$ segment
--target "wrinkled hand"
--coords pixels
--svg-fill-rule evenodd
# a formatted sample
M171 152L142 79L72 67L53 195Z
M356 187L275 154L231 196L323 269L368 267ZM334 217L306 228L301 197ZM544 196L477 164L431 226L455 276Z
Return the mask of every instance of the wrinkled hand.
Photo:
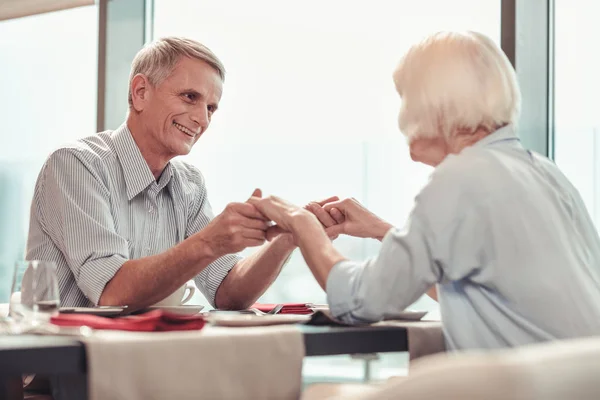
M305 208L316 216L323 226L330 239L335 240L339 234L333 229L329 229L336 225L343 223L345 219L344 215L340 211L333 207L330 211L327 211L322 207L326 204L339 201L337 195L323 200L315 202L310 202Z
M248 247L253 247L262 245L266 239L266 232L270 225L264 215L252 204L248 202L244 203L231 203L226 206L222 213L215 217L201 232L202 239L212 250L215 255L219 257L226 254L236 253ZM260 190L256 189L251 196L260 198L261 194Z
M350 198L339 201L329 202L323 206L323 210L327 212L335 220L340 222L332 226L327 229L329 236L334 235L345 234L357 237L382 239L385 234L392 226L392 225L383 220L368 210L354 198Z
M308 211L285 200L276 196L270 196L263 198L259 196L253 196L249 199L248 203L254 206L267 220L272 221L277 225L270 226L267 232L267 239L270 240L278 235L292 233L293 220L297 217L303 215L311 215Z
M281 235L291 236L291 220L303 212L302 208L276 196L269 196L267 199L253 198L251 202L267 217L277 224L273 226L267 231L267 240L271 240L275 237ZM342 213L334 211L335 218L328 212L324 210L323 205L340 200L336 195L323 200L310 202L303 208L315 215L322 226L328 234L329 238L333 240L339 235L335 233L329 235L328 228L344 221L344 217Z

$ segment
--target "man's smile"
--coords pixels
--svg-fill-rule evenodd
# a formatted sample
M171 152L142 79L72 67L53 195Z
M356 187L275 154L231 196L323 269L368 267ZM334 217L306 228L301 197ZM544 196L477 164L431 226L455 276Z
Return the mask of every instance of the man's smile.
M188 128L174 121L173 120L173 125L179 130L189 136L193 138L195 138L200 132L201 128L199 126L195 132Z

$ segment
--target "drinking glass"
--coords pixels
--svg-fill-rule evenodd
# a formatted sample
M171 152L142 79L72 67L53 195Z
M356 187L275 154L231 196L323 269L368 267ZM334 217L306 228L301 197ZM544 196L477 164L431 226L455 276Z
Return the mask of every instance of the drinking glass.
M15 270L12 284L9 314L14 321L24 326L36 326L48 322L52 316L58 313L60 303L59 298L58 282L56 272L56 267L55 263L46 261L30 260L15 263Z

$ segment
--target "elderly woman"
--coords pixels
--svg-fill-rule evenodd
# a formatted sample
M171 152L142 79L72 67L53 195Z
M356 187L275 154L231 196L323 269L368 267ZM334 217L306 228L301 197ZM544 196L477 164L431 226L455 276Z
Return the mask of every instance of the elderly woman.
M327 293L330 309L334 316L346 322L361 323L377 321L403 310L436 284L447 345L451 349L511 347L541 341L600 334L600 240L578 192L550 160L523 148L516 131L520 110L520 93L514 71L505 55L489 38L474 32L461 33L448 32L436 34L413 46L401 61L394 74L394 82L402 101L398 126L408 140L412 159L435 167L429 181L416 198L414 208L405 227L400 230L370 212L353 199L330 203L312 213L276 197L250 199L258 209L277 224L272 230L291 232L314 276ZM344 234L382 240L379 255L365 262L349 261L332 246L328 235Z

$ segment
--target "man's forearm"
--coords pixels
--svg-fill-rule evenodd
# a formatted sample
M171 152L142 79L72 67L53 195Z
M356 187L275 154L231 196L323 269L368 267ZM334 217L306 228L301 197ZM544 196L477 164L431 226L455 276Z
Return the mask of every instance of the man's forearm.
M252 305L266 290L279 274L283 266L295 248L292 239L287 235L280 235L271 242L267 244L250 256L239 261L223 281L216 293L216 304L219 309L245 309Z
M99 305L126 305L131 309L139 309L156 303L169 295L186 282L195 276L218 257L210 252L209 247L200 245L189 238L179 244L164 252L156 255L133 260L126 261L112 279L107 283L99 300Z

